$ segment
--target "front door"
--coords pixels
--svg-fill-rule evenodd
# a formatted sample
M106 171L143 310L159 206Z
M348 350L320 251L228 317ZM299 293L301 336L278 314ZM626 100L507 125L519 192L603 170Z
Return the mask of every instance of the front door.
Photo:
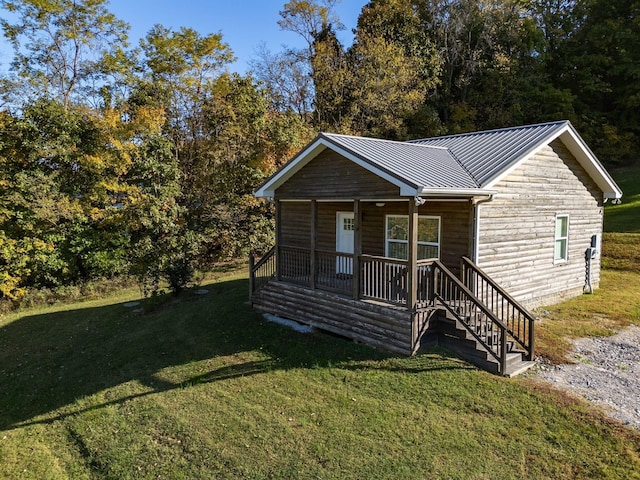
M353 254L354 250L354 212L337 212L336 218L336 252L340 253ZM352 275L353 262L352 257L341 256L338 254L336 258L336 273Z

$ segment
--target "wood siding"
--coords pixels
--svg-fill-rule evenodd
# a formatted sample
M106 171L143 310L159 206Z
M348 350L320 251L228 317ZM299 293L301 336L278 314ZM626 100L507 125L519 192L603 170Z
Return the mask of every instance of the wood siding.
M280 233L280 238L283 245L302 247L309 247L311 235L311 202L281 202L279 223Z
M286 182L276 190L276 197L281 199L292 198L342 198L346 199L365 198L386 198L399 196L399 188L333 151L325 150L303 167Z
M492 188L498 191L491 202L480 205L480 220L479 243L477 264L514 297L528 307L552 303L581 293L585 282L585 251L590 245L592 235L601 234L603 217L602 193L571 154L560 141L555 141L525 161L501 181ZM555 226L557 214L569 214L568 262L554 262ZM600 276L600 261L598 257L592 263L592 284L597 287Z

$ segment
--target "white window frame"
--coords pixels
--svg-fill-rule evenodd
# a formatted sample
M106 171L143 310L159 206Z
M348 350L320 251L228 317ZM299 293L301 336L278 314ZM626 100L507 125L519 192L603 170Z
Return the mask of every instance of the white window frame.
M408 233L408 226L409 216L400 214L387 214L385 217L385 255L387 258L391 258L389 252L389 243L400 243L408 245L408 240L388 239L388 226L389 218L393 217L396 218L403 218L407 220L407 235ZM442 221L440 216L424 215L419 215L419 219L434 219L438 221L438 242L424 242L418 241L416 245L429 246L433 246L437 247L437 258L440 259L441 243L441 225ZM408 259L400 259L404 261ZM418 260L422 260L419 257Z
M569 250L569 239L570 221L569 214L557 214L555 218L554 239L554 248L553 252L554 264L560 264L568 262ZM559 223L561 219L566 219L566 234L563 236L558 234L558 229ZM557 249L558 242L562 242L560 241L564 241L564 256L560 257L557 256Z

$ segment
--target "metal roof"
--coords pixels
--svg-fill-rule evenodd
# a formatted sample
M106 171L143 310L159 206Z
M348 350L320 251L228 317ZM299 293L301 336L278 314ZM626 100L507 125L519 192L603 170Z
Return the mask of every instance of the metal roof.
M606 198L621 198L622 192L572 126L567 120L533 125L515 127L402 142L327 133L322 133L256 190L255 195L263 197L272 197L277 188L326 148L330 148L363 167L398 186L402 195L436 195L447 194L470 195L487 194L496 182L536 150L559 137L603 192Z
M548 123L461 134L416 140L407 143L428 146L446 147L456 157L472 176L480 187L485 186L501 174L516 162L522 159L552 138L557 137L569 124L568 120Z
M416 188L478 188L478 185L447 148L442 147L344 135L323 133L320 135L330 141L333 145L343 148L363 161Z

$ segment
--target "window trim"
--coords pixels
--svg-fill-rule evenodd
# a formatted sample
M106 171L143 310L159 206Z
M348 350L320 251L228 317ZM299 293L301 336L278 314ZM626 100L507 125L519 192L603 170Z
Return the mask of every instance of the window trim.
M554 230L553 259L554 264L563 264L568 262L569 258L569 240L570 218L569 214L563 214L556 214ZM558 236L558 226L560 219L566 219L566 232L565 236ZM556 256L557 248L557 243L564 240L565 244L564 256L559 258Z
M388 222L390 217L403 218L407 220L407 229L408 225L409 215L395 214L386 214L385 217L384 229L385 233L385 257L390 258L396 258L389 256L389 243L399 243L408 245L409 243L408 239L406 240L388 239ZM419 215L418 219L436 219L438 222L438 242L424 242L418 241L416 245L429 246L433 246L437 247L437 259L440 259L441 247L441 237L442 221L441 216L431 215ZM401 260L408 260L406 259L398 259ZM433 256L428 258L434 258Z

